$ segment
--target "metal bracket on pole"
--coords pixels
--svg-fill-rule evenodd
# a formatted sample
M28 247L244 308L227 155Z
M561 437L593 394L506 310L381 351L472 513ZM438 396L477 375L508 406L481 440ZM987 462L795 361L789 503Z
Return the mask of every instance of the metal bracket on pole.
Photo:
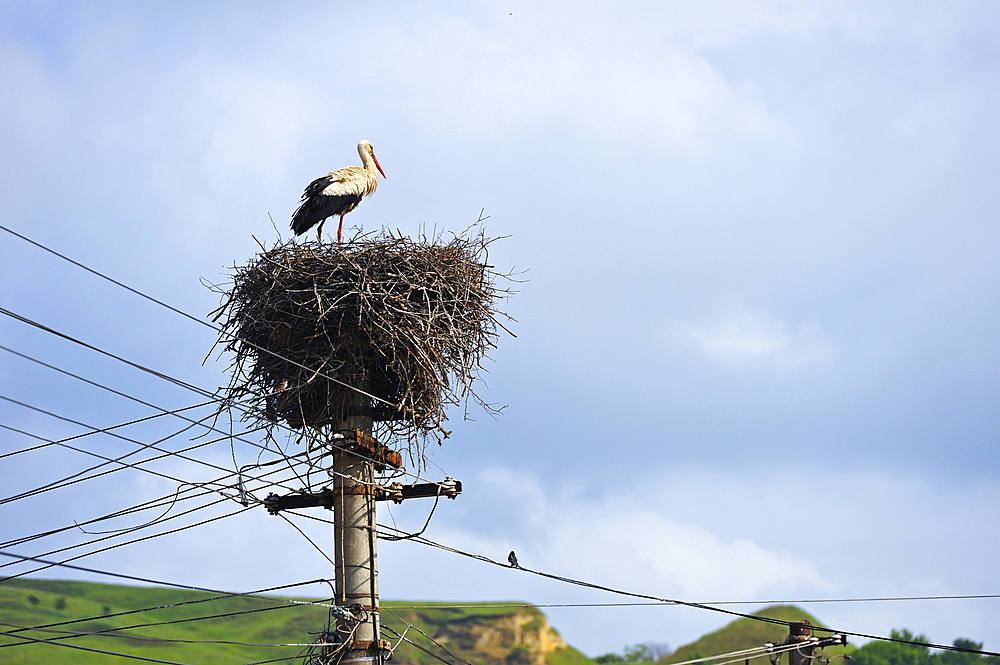
M401 454L380 443L361 430L356 429L352 430L342 430L335 433L330 437L333 445L345 448L373 462L376 471L384 471L386 466L398 469L402 467L402 458Z
M798 621L789 625L789 636L782 643L775 646L783 647L797 645L795 649L787 651L789 665L810 665L814 658L813 653L814 649L830 646L842 646L847 644L846 635L836 633L822 639L812 635L812 627L809 621ZM776 654L770 656L771 663L776 663L780 657L780 653ZM769 644L765 646L772 647L776 645Z
M454 500L462 491L462 481L450 478L438 483L426 483L406 485L397 482L388 486L368 485L359 485L345 490L326 488L317 493L303 492L281 496L271 493L261 502L271 515L275 515L282 510L312 507L323 507L329 510L333 509L336 497L346 494L355 494L372 495L376 501L390 500L398 504L407 499L443 496Z

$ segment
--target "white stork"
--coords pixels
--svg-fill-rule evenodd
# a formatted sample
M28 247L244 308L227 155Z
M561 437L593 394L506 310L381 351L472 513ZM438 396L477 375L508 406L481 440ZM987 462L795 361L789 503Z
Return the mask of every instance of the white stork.
M291 227L297 237L318 223L317 240L321 242L322 227L326 219L336 215L340 215L340 224L338 228L338 244L341 244L343 216L354 209L364 196L370 195L375 192L379 173L386 177L374 154L372 144L367 141L361 141L357 146L364 167L351 166L335 170L311 182L305 190L299 207L292 216Z

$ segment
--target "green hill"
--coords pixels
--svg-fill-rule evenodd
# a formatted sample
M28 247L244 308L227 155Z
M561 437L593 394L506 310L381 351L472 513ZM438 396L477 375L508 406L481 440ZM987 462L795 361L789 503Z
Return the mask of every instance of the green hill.
M785 625L767 623L747 618L739 618L719 630L706 635L692 643L681 647L668 657L658 662L667 665L712 655L728 653L764 644L769 642L777 644L785 639L790 632ZM817 619L804 611L793 606L779 605L768 607L753 614L757 616L791 622L807 620L815 627L823 626ZM827 657L852 651L854 647L830 647L823 650ZM817 633L818 637L824 637L825 633Z
M91 664L130 661L65 645L177 663L231 665L291 659L306 649L296 644L312 644L327 625L327 609L311 605L288 603L277 597L232 597L217 599L214 594L192 591L53 580L13 579L0 584L0 652L0 663L15 665ZM479 665L591 665L595 662L565 643L539 610L516 603L488 603L457 607L441 603L411 603L399 601L382 603L383 636L396 646L392 665L438 665L432 653L453 664L460 658ZM687 645L658 663L664 665L782 641L788 634L787 627L741 618ZM772 606L755 615L786 621L809 620L815 627L822 624L795 606ZM844 648L825 648L826 657L845 652ZM25 638L55 641L60 644L27 642ZM404 632L406 638L425 650L397 638ZM756 665L767 665L767 660L755 660ZM72 633L102 633L81 636Z
M29 638L54 641L67 645L179 663L225 665L289 659L303 652L304 646L272 646L278 644L311 644L328 623L326 608L285 602L275 597L233 597L216 600L213 594L192 591L51 580L13 579L0 584L0 623L6 635L0 636L0 663L15 665L89 664L130 661L100 653L47 643L15 644ZM539 610L514 604L482 604L459 608L423 603L383 602L384 639L406 631L406 638L451 662L456 661L424 635L428 635L453 654L478 665L588 665L593 662L564 642ZM400 643L391 662L400 665L428 665L440 662L407 642ZM70 632L103 634L77 637ZM146 608L157 608L130 614L123 613Z

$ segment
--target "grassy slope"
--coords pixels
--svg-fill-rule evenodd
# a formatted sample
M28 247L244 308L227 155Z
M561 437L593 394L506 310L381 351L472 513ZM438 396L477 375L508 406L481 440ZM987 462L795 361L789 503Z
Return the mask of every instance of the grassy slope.
M251 612L234 616L137 628L124 633L62 640L70 644L182 663L228 665L295 657L303 647L254 646L203 642L209 640L264 644L283 643L311 643L326 624L325 608L290 604L267 598L233 598L196 603L213 595L190 591L49 580L17 579L0 584L0 621L8 632L19 626L37 626L90 617L88 621L55 627L51 630L97 631L238 612ZM383 602L382 625L401 633L409 623L432 636L450 632L449 649L466 660L482 665L493 660L476 651L458 635L463 625L521 612L538 617L526 627L541 623L542 614L536 609L503 607L499 603L479 604L471 608L438 607L424 603L416 610L407 602ZM783 640L789 631L782 626L742 618L681 648L660 663L665 665L699 657L720 654ZM15 665L49 665L141 662L47 644L7 646L17 638L0 636L0 663ZM437 665L439 660L403 642L392 662L398 665ZM822 625L812 616L792 606L772 606L755 614L784 621L810 620L815 626ZM547 665L590 665L592 661L571 647L548 655ZM453 662L417 630L409 629L407 638ZM34 631L30 636L47 639L58 639L62 634ZM123 616L107 616L151 606L160 609ZM524 659L513 654L507 658L507 665L523 665ZM842 653L843 649L827 649L826 656ZM395 644L397 640L388 629L384 636ZM191 640L199 643L168 642L164 640Z
M761 645L768 642L779 643L788 636L788 628L782 625L767 623L746 618L740 618L719 630L709 634L690 644L680 647L671 656L659 662L665 665L702 657L726 653ZM766 608L753 615L789 622L807 620L814 626L822 626L819 621L804 611L795 607L778 605ZM852 647L828 647L822 651L827 657L851 651ZM767 661L756 660L755 663L766 663ZM827 633L817 633L820 638Z
M211 594L190 591L49 580L17 579L0 584L0 619L4 631L16 630L16 626L36 626L90 617L99 618L50 629L88 632L229 613L254 611L248 614L134 629L125 634L72 638L64 643L182 663L208 663L224 665L294 657L303 647L276 647L207 643L188 644L161 640L233 641L253 643L310 643L327 624L325 608L289 604L265 598L233 598L170 607L124 616L107 616L134 609L165 606L211 598ZM458 625L478 619L527 612L541 616L537 609L500 607L493 603L470 608L406 608L411 603L383 602L383 625L401 633L409 622L432 636L447 625ZM73 663L141 662L47 644L2 647L18 640L0 635L0 663L15 665L57 665ZM429 665L440 661L403 642L392 662L398 665ZM592 662L572 648L551 653L547 665L584 665ZM409 630L407 638L453 661L416 630ZM449 649L466 659L482 663L482 656L462 647L467 645L451 643ZM45 639L60 638L60 634L35 631L30 636ZM141 641L138 637L156 638Z
M256 643L293 642L311 642L313 638L309 633L325 626L326 611L319 607L291 605L275 600L252 598L233 598L172 607L123 616L106 616L134 609L162 606L211 598L211 594L171 589L131 587L77 582L17 579L0 584L0 619L9 633L16 626L35 626L91 617L100 618L50 629L87 632L236 612L258 611L229 617L139 628L125 634L76 638L62 641L68 644L183 663L241 663L293 656L300 651L299 647L257 647L226 644L191 644L159 641L164 639L236 641ZM63 663L108 663L110 656L47 644L34 644L14 647L0 647L0 663L57 665ZM35 631L29 636L46 639L57 639L61 634ZM14 637L0 637L0 645L15 642ZM158 638L145 641L139 637ZM115 658L117 662L131 662Z

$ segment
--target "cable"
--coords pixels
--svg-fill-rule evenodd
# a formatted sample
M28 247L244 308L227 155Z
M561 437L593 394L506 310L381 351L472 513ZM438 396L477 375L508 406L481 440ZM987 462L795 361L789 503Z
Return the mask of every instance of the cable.
M97 477L126 468L131 468L164 478L182 485L192 484L198 485L169 475L143 468L136 464L132 464L120 461L125 457L141 451L134 451L120 458L109 458L96 453L65 444L58 444L62 447L91 456L106 460L105 464L96 465L58 481L54 481L46 485L0 500L0 505L23 499ZM107 465L109 463L117 463L123 466L102 473L83 478L76 478L81 475ZM173 454L168 452L159 457L142 460L139 464ZM44 440L44 438L25 432L20 432ZM179 432L160 440L165 440L183 432ZM139 445L145 445L138 442L133 442Z
M25 576L45 570L53 566L76 560L121 547L180 532L234 516L252 509L252 507L245 507L223 515L218 515L205 520L174 529L111 545L92 551L77 555L58 563L49 563L44 566L6 577L0 579L0 583L8 580ZM222 502L226 499L221 499L214 503L199 507L172 517L178 517ZM119 534L115 534L83 544L85 545L116 536ZM61 549L72 549L81 545L77 545ZM55 550L58 552L63 550Z
M679 605L699 609L750 619L755 621L791 627L794 623L760 616L742 613L706 604L663 598L646 594L621 590L601 585L529 569L519 565L513 566L507 563L501 563L483 555L470 553L435 542L423 537L412 538L411 541L437 548L505 568L511 568L542 577L570 584L621 595L656 601L667 604ZM937 649L974 653L991 656L1000 656L998 652L972 650L946 645L941 645L873 635L836 629L815 627L814 630L885 641L924 646ZM378 525L382 528L392 528Z
M34 557L21 555L0 551L0 556L4 556L29 561L33 561L49 565L123 579L127 579L157 586L162 586L218 594L235 597L255 597L260 592L226 592L215 589L156 580L69 564L62 562L51 562ZM275 598L282 602L297 605L307 605L333 609L339 607L333 604L291 599ZM326 582L326 579L319 579L314 582ZM278 589L284 587L272 587Z
M107 431L145 422L168 415L171 415L183 411L191 410L212 404L214 402L205 402L199 404L148 416L102 429L101 431ZM0 459L38 450L47 447L100 433L91 431L54 441L50 441L44 444L1 454ZM34 436L28 432L5 425L0 424L0 428L30 436Z
M240 409L245 413L260 413L257 409L250 407L243 407L237 402L231 402L225 399L217 397L212 393L193 385L126 359L106 351L68 335L54 330L44 325L0 307L0 314L6 315L89 349L105 355L137 369L146 372L192 391L202 396L208 397L219 402L223 402ZM357 452L328 443L331 448L342 450L352 455L359 456ZM289 427L279 424L279 426L300 437L301 433ZM0 224L0 229L4 228Z
M163 638L139 635L129 635L128 640L165 643L200 644L220 644L259 647L306 646L310 646L305 644L282 644L252 643L222 640L191 640L172 638ZM120 629L112 628L101 631L74 631L34 628L6 622L0 622L0 626L4 626L21 630L55 634L60 636L55 640L63 640L81 637L106 637L118 638L122 636L109 634ZM0 645L0 647L19 646L32 643L26 640L25 642ZM243 614L247 612L234 613Z
M384 628L391 633L400 638L401 641L404 641L427 654L433 658L447 665L453 665L453 664L434 653L422 646L405 637L393 629L386 626ZM472 664L460 658L458 659L467 665L472 665Z
M440 648L454 658L467 665L472 665L472 664L453 653L437 641L430 636L417 626L404 621L402 618L390 609L385 608L387 612L388 612L394 616L402 622L407 623L407 628L411 627ZM403 638L403 636L397 633L397 636ZM391 628L386 628L391 631L394 632ZM408 642L413 643L408 640Z
M2 622L0 624L21 631L32 631L50 633L62 635L55 640L64 640L82 637L104 637L121 638L118 632L140 627L149 627L196 621L231 617L278 609L285 609L293 607L289 605L278 605L272 607L226 613L202 617L197 617L178 620L111 628L99 631L71 631L31 627ZM189 644L222 644L255 647L294 647L312 646L312 643L255 643L227 640L196 640L132 635L128 635L128 640ZM31 642L0 644L0 648L25 645ZM22 635L22 639L28 638Z
M131 531L123 532L116 532L91 539L85 542L75 544L66 546L40 554L39 556L51 556L63 552L83 547L121 536ZM227 498L220 498L206 504L203 504L160 520L159 524L185 516L195 512L201 510L226 502ZM9 562L4 564L0 564L0 568L16 565L16 562ZM94 551L83 556L88 556L98 552ZM136 540L121 545L130 544Z
M91 380L23 353L16 351L0 344L0 349L17 356L78 380L162 412L160 415L175 415L192 423L197 422L178 415L183 410L169 410L97 382ZM198 406L206 406L223 401L220 397ZM199 425L205 426L209 431L224 432L212 426L207 426L198 421ZM256 443L236 437L236 439L248 444L260 446ZM3 454L0 458L7 456Z
M55 627L113 618L142 613L216 601L237 597L247 597L262 600L275 598L271 597L257 597L268 592L296 587L322 583L329 584L329 580L322 578L317 579L266 588L244 593L228 593L208 598L179 602L103 615L99 617L88 617L40 625L17 630L11 632L18 633L24 630L32 630ZM192 618L175 620L161 623L180 623L192 620L202 620L196 617ZM276 607L286 608L297 607L298 605L284 604ZM137 625L137 626L160 625L153 623ZM131 627L115 628L115 630L123 630ZM265 611L272 608L266 608L253 611ZM8 645L0 645L1 648Z
M94 433L103 433L141 447L117 458L111 458L80 448L63 443L56 443L61 447L105 460L102 464L96 465L62 479L19 494L0 499L1 505L32 496L54 488L53 486L115 462L121 465L165 478L175 482L187 483L186 481L148 469L141 469L136 465L121 461L146 449L150 449L172 455L227 471L223 468L157 448L156 445L177 436L190 429L194 425L189 425L152 443L144 443L116 433L107 428L99 428L65 417L8 397L0 394L0 399L65 422L88 428ZM42 437L4 425L5 429L12 430L42 440L47 440Z
M89 451L64 444L57 444L69 449L105 460L105 463L91 467L74 475L80 475L104 466L109 463L118 463L124 466L186 484L194 484L152 470L141 468L137 465L121 461L126 458L139 453L146 449L150 449L218 470L229 472L226 468L172 451L160 449L157 445L190 429L199 423L194 422L176 432L151 443L145 443L110 431L106 428L100 428L66 417L51 412L0 394L0 399L49 416L56 419L90 429L95 433L103 433L141 447L118 458L109 458ZM34 490L0 500L0 505L38 493L41 489Z
M926 596L900 597L843 598L833 599L787 599L765 600L723 601L699 601L702 605L754 605L865 602L906 601L929 600L944 600L991 599L1000 598L1000 594L979 594L973 595ZM663 606L663 602L632 602L628 603L567 603L539 604L529 603L490 605L490 607L509 608L576 608ZM398 609L424 609L433 608L450 609L473 608L482 607L481 604L435 604L424 605L392 605Z
M191 486L189 490L178 490L167 495L138 504L124 509L82 522L9 541L0 543L0 547L7 547L17 545L68 530L77 528L97 522L163 506L168 503L172 505L180 501L184 501L219 492L215 489L205 489L207 485L222 485L223 481L238 475L238 473L229 473L215 479L200 484L182 483ZM202 493L180 498L178 494L183 491L190 491L195 489L204 489ZM277 469L252 478L264 482L264 477L279 473L281 469ZM91 476L92 479L121 469L119 468ZM271 484L282 485L286 479L279 479ZM227 489L231 487L235 490L240 489L235 486L223 485ZM246 498L239 500L242 505L246 505ZM246 492L242 491L240 495L246 497ZM255 497L254 502L260 503Z
M149 539L178 532L241 513L251 509L248 502L242 501L243 509L235 511L226 515L217 516L200 522L168 531L146 536L82 554L65 561L71 561L102 552ZM116 532L84 542L54 550L42 555L46 556L74 549L124 535L120 532ZM154 523L161 523L172 520L205 508L222 503L232 498L224 495L223 498L162 519ZM42 570L47 567L27 571L11 577L19 577ZM125 533L134 531L149 525L140 525L142 526L126 530ZM0 564L0 568L14 565L14 561L4 564ZM254 507L262 503L254 497Z
M0 229L9 233L72 264L135 294L209 328L222 335L228 336L231 341L239 341L255 349L259 352L264 352L298 367L311 371L311 368L251 342L247 340L240 340L225 332L221 327L214 325L174 307L82 264L0 224ZM392 407L398 408L401 406L378 397L321 372L317 371L315 374L358 393ZM8 314L6 310L0 309L1 313Z
M120 467L81 477L81 474L103 467L108 463L122 459L114 460L86 450L64 445L61 441L54 442L63 447L85 454L107 460L105 464L96 465L75 474L8 498L0 500L1 504L51 491L120 471L126 468L131 468L150 473L157 473L143 469L139 469L139 465L211 445L230 438L229 436L193 445L176 451L163 451L163 454L145 458L133 464L127 464L122 462ZM227 470L227 474L219 479L200 483L190 482L162 474L158 474L183 485L204 486L215 484L219 484L219 480L234 476L242 477L241 472L231 472ZM0 424L0 427L34 438L45 441L45 437ZM247 476L252 480L259 480L263 477L253 476ZM253 432L260 428L247 430L244 434ZM223 489L227 489L231 486L224 486Z
M278 516L291 526L308 542L332 565L336 568L336 563L311 539L307 536L305 532L290 520L283 514L279 511Z
M179 386L195 392L204 396L214 398L215 396L207 391L144 366L125 359L68 335L59 332L42 324L17 314L0 306L0 313L59 337L84 347L148 373Z
M74 645L52 640L22 636L18 636L22 639L37 643L43 643L90 652L155 663L159 663L167 665L188 665L190 664L176 662L133 655ZM11 633L4 631L0 631L0 635L11 637Z

